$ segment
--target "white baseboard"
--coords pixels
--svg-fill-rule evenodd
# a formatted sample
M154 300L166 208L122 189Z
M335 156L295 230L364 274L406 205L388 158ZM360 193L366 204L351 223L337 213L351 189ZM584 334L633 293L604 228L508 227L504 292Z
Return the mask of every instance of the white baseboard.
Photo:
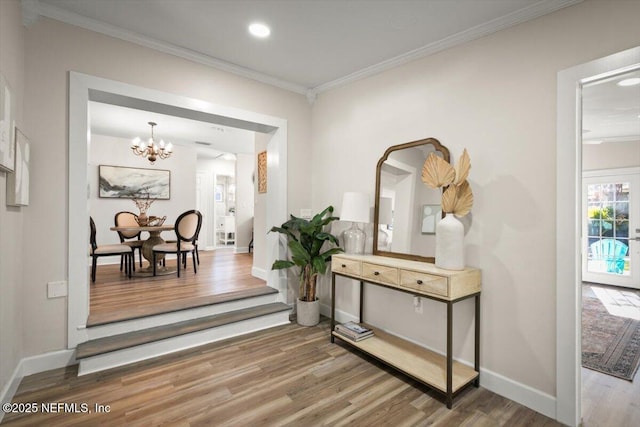
M24 358L20 360L8 382L2 390L0 394L0 403L4 403L11 402L23 378L30 375L75 364L75 350L62 350ZM3 420L4 412L0 411L0 422Z
M235 247L234 252L235 253L247 253L249 252L249 248L247 247Z
M526 385L520 383L481 367L480 372L480 385L490 391L523 405L552 419L556 419L556 398ZM358 317L347 312L336 310L335 315L336 321L342 323L348 321L358 322ZM386 331L406 340L440 354L444 354L442 352L390 331ZM331 307L321 303L320 310L323 315L330 317L331 313ZM455 359L455 360L468 366L473 367L473 363L465 360Z
M253 276L263 280L268 281L268 272L267 270L255 267L252 267L251 273L252 275Z

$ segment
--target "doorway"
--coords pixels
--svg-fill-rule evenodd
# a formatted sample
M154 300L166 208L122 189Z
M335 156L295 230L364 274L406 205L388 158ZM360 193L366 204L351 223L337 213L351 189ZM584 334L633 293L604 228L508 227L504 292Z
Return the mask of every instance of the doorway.
M557 155L557 218L556 237L557 328L556 349L557 353L556 374L556 417L558 421L573 426L580 424L582 412L581 349L582 253L582 225L583 213L581 199L582 190L583 134L582 111L581 106L582 88L592 82L640 69L640 47L638 47L559 72L558 77Z
M267 145L267 166L268 178L276 191L268 192L266 200L266 224L282 223L287 217L287 124L286 120L248 111L218 105L207 102L74 72L70 72L69 83L69 139L68 162L69 166L68 187L69 195L68 224L84 224L88 223L89 202L88 198L89 178L87 156L90 142L89 121L89 101L127 102L139 109L150 111L159 111L187 118L192 115L226 126L231 126L268 134L270 138ZM68 231L69 244L68 269L69 288L68 305L68 347L73 348L88 339L86 325L89 309L89 282L85 263L76 261L86 259L86 246L89 239L88 227L70 227ZM265 264L287 255L275 236L267 236L265 247ZM271 272L266 279L268 285L278 290L283 301L286 297L286 280Z

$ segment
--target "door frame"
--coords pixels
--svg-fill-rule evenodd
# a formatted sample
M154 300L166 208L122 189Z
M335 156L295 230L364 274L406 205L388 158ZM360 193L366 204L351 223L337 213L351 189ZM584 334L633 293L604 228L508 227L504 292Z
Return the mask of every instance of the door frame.
M581 220L582 216L581 201L582 182L581 111L581 90L583 85L608 76L640 67L640 47L636 47L558 72L557 89L557 153L556 187L557 191L556 218L556 420L571 426L579 426L581 418L581 375L580 366L581 344L581 279L582 257L580 252L581 244Z
M88 154L91 141L89 101L109 98L130 100L138 109L161 109L164 114L193 114L198 117L219 120L221 124L269 134L270 138L267 145L267 176L270 190L267 194L266 224L280 224L288 218L287 193L287 120L250 111L211 103L204 101L76 72L69 71L68 145L68 270L67 345L70 350L88 339L86 324L89 313L89 281L87 257L87 247L89 240L89 227L81 224L88 224L89 204ZM270 233L266 238L266 250L268 266L277 259L286 258L286 248L280 245L276 234ZM267 285L279 290L279 300L286 302L287 285L285 277L280 277L277 271L269 271Z

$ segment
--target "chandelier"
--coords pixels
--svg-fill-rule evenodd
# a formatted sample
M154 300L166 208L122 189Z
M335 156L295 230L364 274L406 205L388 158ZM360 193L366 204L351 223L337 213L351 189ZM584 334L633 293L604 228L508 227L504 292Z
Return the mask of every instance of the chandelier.
M142 141L138 136L132 142L131 148L134 154L147 158L152 165L158 157L161 159L166 159L172 155L172 144L168 143L166 146L163 140L156 144L154 138L153 129L157 124L154 122L147 122L151 127L151 136L147 142Z

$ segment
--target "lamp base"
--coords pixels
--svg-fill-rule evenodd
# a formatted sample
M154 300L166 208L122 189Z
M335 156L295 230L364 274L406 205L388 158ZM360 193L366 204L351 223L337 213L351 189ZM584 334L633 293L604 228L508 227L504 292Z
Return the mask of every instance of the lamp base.
M343 234L343 239L345 248L345 253L350 254L364 254L365 243L366 241L366 236L364 232L358 228L357 223L353 222L351 228L344 231Z

